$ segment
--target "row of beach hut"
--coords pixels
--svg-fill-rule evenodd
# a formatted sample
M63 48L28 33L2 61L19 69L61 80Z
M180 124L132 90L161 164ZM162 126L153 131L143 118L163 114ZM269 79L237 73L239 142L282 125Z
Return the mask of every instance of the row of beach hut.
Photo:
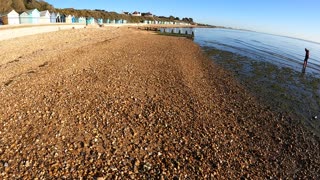
M39 11L36 9L32 9L34 10L29 10L24 12L20 14L13 10L11 12L4 14L0 14L0 21L1 21L0 25L3 24L7 25L28 24L39 24L60 23L71 23L92 24L126 24L128 20L121 20L123 19L117 20L105 19L99 18L101 19L96 19L92 17L87 18L85 17L76 17L72 15L66 15L58 13L51 12L51 13L47 10L43 11Z
M24 12L20 14L13 10L11 12L4 14L0 15L0 25L3 24L7 25L26 24L38 24L61 23L69 23L92 24L126 24L128 20L118 19L104 19L100 18L96 19L92 17L76 17L72 15L66 15L58 13L51 12L51 13L47 10L43 11L39 11L36 9L32 9L34 10L29 10ZM151 20L146 20L141 23L148 24L155 24L178 25L191 25L186 23L181 22L163 21Z

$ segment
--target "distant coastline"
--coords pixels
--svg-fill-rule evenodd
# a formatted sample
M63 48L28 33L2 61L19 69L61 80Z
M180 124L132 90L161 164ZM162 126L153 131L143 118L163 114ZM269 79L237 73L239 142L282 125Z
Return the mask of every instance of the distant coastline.
M283 35L279 34L265 32L252 30L247 29L237 28L221 26L217 26L213 25L205 24L198 23L197 26L197 28L219 28L224 29L237 30L241 31L254 32L266 34L271 35L284 37L289 38L300 40L313 43L318 44L320 44L320 42L310 40L296 37Z

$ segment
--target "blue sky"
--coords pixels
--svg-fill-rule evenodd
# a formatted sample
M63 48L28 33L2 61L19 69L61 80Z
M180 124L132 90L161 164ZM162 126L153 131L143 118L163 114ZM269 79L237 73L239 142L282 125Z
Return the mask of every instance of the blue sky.
M230 27L246 29L294 37L320 42L320 0L45 0L49 3L58 8L95 9L104 9L108 11L113 11L118 12L127 11L131 12L136 11L147 12L149 11L156 15L186 17L191 17L197 22Z

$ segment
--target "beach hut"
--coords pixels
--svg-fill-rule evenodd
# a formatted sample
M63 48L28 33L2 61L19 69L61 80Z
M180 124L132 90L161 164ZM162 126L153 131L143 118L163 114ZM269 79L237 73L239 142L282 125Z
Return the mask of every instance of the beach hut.
M79 18L74 16L72 16L72 23L79 23Z
M66 15L64 14L60 14L60 22L62 23L66 23Z
M58 13L57 12L56 19L56 23L65 23L66 21L66 15Z
M19 15L20 23L23 24L30 24L31 22L31 18L27 12L24 12Z
M77 21L81 24L86 24L86 18L84 17L79 17L79 21Z
M90 25L88 24L94 24L95 23L95 19L92 17L90 17L86 19L86 24Z
M52 23L56 23L56 13L52 12L50 15L50 22Z
M121 24L122 20L115 20L115 24Z
M60 23L61 21L60 17L60 13L57 13L56 16L56 23Z
M51 21L51 16L48 10L44 10L46 11L40 11L40 18L39 23L44 24L52 22Z
M97 18L97 22L99 25L103 24L103 20L104 19L100 18L98 20Z
M127 20L122 20L122 24L127 24Z
M103 19L103 23L108 24L110 23L110 20L108 19Z
M116 20L110 20L110 24L115 24L116 22Z
M70 24L71 22L72 24L72 16L71 15L67 15L65 19L65 22Z
M0 15L0 18L2 22L2 24L7 25L5 24L9 25L20 24L19 14L14 10L13 10L8 13L6 13L2 15Z
M40 20L40 13L37 9L33 9L33 10L26 11L30 14L31 18L31 23L34 24L38 24Z
M23 24L38 24L40 19L40 12L36 9L32 9L34 10L29 10L20 14L20 23Z

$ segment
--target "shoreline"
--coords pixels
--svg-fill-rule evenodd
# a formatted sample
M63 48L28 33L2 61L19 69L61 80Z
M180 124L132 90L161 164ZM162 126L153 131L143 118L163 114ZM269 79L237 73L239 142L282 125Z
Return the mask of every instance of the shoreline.
M61 23L57 23L55 24L37 24L15 25L6 25L0 26L0 41L10 39L32 35L57 31L84 28L96 28L100 26L98 24L88 25L83 24ZM143 27L150 26L148 27L177 28L194 28L198 26L190 25L169 25L149 24L133 23L129 23L127 24L103 24L104 27L111 27L109 28L116 27Z
M270 107L275 111L280 112L284 112L295 118L298 123L302 123L307 129L313 132L316 136L320 137L320 123L317 118L318 114L319 99L317 87L319 86L320 82L319 78L310 74L308 75L302 75L301 73L288 68L278 66L269 62L265 62L246 57L226 51L221 50L211 47L203 47L204 52L210 57L215 56L211 59L217 64L230 72L239 83L246 87L246 89L262 103Z
M214 64L194 42L184 38L157 36L152 33L131 28L88 28L53 32L2 41L5 54L0 54L0 104L0 142L0 164L1 178L20 177L56 178L60 177L73 178L83 177L92 178L169 178L253 178L319 178L320 165L319 140L289 117L277 113L262 105L240 84L236 81L231 73Z

